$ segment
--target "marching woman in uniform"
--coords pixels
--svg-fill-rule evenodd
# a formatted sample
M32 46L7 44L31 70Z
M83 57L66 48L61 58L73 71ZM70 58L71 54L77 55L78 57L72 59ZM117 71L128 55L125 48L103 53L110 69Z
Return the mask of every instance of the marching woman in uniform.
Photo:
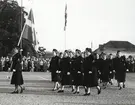
M92 53L91 49L90 48L86 48L86 58L85 58L83 63L84 73L84 79L85 93L84 95L86 96L91 94L90 91L91 93L90 88L93 87L97 87L98 93L99 95L101 93L101 89L98 85L98 82L97 69L93 68L94 58L91 53Z
M116 71L115 78L116 79L118 83L119 89L120 90L123 88L125 88L126 72L127 66L126 62L125 57L120 55L121 52L119 51L117 51L116 58L114 58L114 64L113 62L115 73Z
M54 81L54 86L53 91L58 90L60 85L58 81L58 75L59 71L58 73L59 69L59 60L58 51L55 49L53 49L53 56L50 63L49 69L51 72L51 76L53 83Z
M107 55L105 54L103 54L102 67L101 71L103 72L101 74L103 85L104 90L107 86L108 81L109 82L110 68L110 63L108 59L107 60Z
M76 74L75 71L75 54L71 51L69 52L70 60L70 66L71 78L72 92L76 91L75 90L75 86L74 84L75 74Z
M101 63L100 65L101 61L100 63L101 59L99 58L99 54L97 53L95 53L93 54L94 58L93 69L94 67L97 71L97 75L98 79L99 82L101 72L100 71L100 67Z
M20 85L23 85L24 81L23 82L22 69L22 56L21 56L19 47L15 47L17 48L14 48L14 53L15 53L12 59L12 62L11 71L13 71L11 82L11 84L15 85L15 90L11 93L15 94L13 93L19 93L18 87L18 85L21 89L20 93L23 93L23 89L24 90L22 86Z
M59 64L58 77L58 81L61 86L62 78L62 72L61 65L63 58L63 53L61 51L59 54L60 59L59 60ZM60 88L59 87L59 89L60 89Z
M104 53L102 52L99 56L99 73L98 71L99 75L99 80L101 84L102 82L102 72L103 68L102 64L103 58Z
M62 78L61 85L61 89L57 92L60 93L64 92L64 86L67 85L71 85L70 71L70 59L68 55L68 51L66 50L65 50L63 59L61 60L60 64L60 68L62 72Z
M83 84L83 73L82 69L83 71L82 66L83 62L82 61L81 51L78 49L76 49L76 57L74 63L76 64L74 65L75 71L75 75L74 80L75 90L74 94L79 94L79 86L82 86Z
M109 59L108 59L110 63L109 70L110 71L109 76L109 82L112 86L113 84L112 79L114 78L114 74L113 61L113 55L111 54L109 54Z

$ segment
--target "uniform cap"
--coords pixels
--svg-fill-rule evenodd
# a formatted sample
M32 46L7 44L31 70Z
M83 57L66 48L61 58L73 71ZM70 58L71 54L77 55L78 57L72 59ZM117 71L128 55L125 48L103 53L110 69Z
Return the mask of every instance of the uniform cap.
M53 49L54 52L57 52L57 49Z
M91 53L92 52L91 48L86 48L86 52L87 51Z

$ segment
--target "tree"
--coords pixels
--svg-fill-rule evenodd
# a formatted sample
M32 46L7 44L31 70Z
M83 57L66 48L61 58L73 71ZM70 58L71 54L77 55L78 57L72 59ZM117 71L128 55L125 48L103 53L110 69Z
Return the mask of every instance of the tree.
M24 11L24 7L21 7L19 6L17 1L11 0L3 0L5 1L0 1L0 56L5 56L9 53L10 53L14 46L15 47L17 45L21 32L21 27L23 27L25 22L25 18L24 18L27 13L28 12ZM25 46L29 46L28 47L31 51L32 53L33 51L32 44L30 42L26 41L24 41L23 45L23 49Z

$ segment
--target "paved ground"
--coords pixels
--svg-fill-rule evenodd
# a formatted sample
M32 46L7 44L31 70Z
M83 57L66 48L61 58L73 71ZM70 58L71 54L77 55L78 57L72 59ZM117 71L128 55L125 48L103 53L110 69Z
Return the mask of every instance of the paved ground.
M126 88L121 90L118 90L117 86L116 88L116 81L114 81L114 86L110 86L106 89L102 89L102 93L99 95L97 95L97 91L96 88L92 88L91 91L92 91L91 96L83 96L84 92L84 89L82 88L80 89L80 93L79 95L75 95L71 93L71 90L68 86L65 90L65 93L59 93L52 91L53 84L54 83L50 82L50 73L38 72L24 72L23 74L25 82L24 86L25 86L26 89L23 94L10 94L11 90L12 92L14 88L11 84L10 86L10 79L7 79L7 76L11 76L11 73L0 72L0 105L106 105L104 104L109 105L135 105L135 73L128 73L127 76Z

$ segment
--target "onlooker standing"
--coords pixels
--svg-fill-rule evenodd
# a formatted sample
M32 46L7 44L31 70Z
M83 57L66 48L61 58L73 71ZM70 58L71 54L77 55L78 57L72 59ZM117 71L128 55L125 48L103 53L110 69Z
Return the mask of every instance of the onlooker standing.
M4 71L8 71L8 70L10 67L10 61L8 57L6 57L5 64L4 69L3 67Z
M2 59L1 57L0 62L0 71L3 71Z
M135 72L135 62L133 57L131 56L130 55L127 59L127 65L129 72Z
M31 71L32 65L31 59L28 59L28 71Z
M40 71L42 71L43 73L44 69L44 62L42 58L39 62L40 66Z

